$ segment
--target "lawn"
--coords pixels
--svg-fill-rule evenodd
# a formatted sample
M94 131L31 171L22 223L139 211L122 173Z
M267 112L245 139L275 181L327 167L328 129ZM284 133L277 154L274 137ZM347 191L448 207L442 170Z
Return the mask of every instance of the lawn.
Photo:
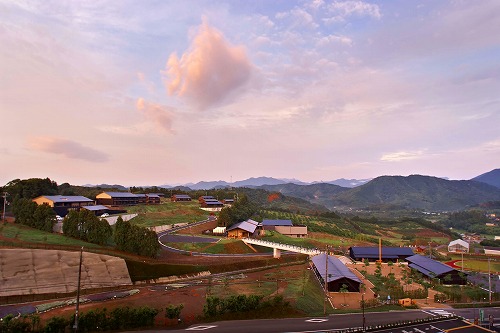
M7 223L9 224L0 225L0 235L3 237L0 240L0 244L5 244L12 245L13 242L18 242L20 241L30 243L36 243L53 245L74 246L83 246L87 248L102 248L102 246L67 237L61 234L51 233L31 228L22 225Z
M201 210L198 202L173 202L167 201L158 205L140 205L127 207L128 213L136 213L139 215L130 221L131 222L142 227L146 227L175 224L197 222L206 219L209 214L205 211Z

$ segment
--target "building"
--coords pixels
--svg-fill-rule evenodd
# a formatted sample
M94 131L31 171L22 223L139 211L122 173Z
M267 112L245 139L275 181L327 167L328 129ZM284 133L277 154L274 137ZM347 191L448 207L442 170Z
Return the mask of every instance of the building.
M180 202L191 201L192 199L189 195L183 194L175 194L171 196L171 201L174 202Z
M219 208L224 207L224 204L221 202L217 200L208 200L203 202L199 205L203 208Z
M292 226L275 226L275 231L286 236L292 237L295 238L306 238L308 234L308 231L307 226L303 225L294 225Z
M500 255L500 247L496 247L484 246L484 251L486 255Z
M109 213L110 211L108 207L101 205L95 205L91 206L86 206L82 208L94 212L95 216L100 216L105 213Z
M255 233L259 223L250 219L249 220L237 223L227 228L227 236L230 238L234 238L238 239L243 238L251 238Z
M212 230L212 234L217 235L224 235L226 232L226 227L217 227Z
M138 204L146 204L147 202L147 198L146 194L134 194L137 196L138 200Z
M350 292L359 292L362 281L346 266L337 258L333 256L328 256L324 253L312 257L313 268L316 275L324 286L325 274L327 277L327 290L330 292L338 292L342 289L346 289Z
M448 252L463 253L468 253L469 251L469 243L463 240L459 239L458 239L449 243L448 248Z
M212 196L208 196L209 195L205 196L200 196L198 199L198 200L200 204L208 200L218 200L214 197Z
M160 196L158 194L152 193L148 193L147 195L146 193L147 203L148 204L160 204L161 200Z
M375 261L380 259L384 262L390 261L395 262L406 258L414 255L413 250L409 247L381 247L381 254L378 246L374 246L372 247L349 247L349 253L351 258L356 261L363 261L366 259L370 261Z
M234 199L224 199L221 201L225 204L223 205L227 205L230 206L234 204Z
M55 195L53 196L40 196L32 200L39 205L46 204L53 208L57 215L62 216L66 216L69 210L80 210L82 207L94 205L94 201L90 199L83 196L71 196Z
M269 220L265 219L262 223L262 229L265 230L275 231L279 233L290 237L299 238L303 238L307 237L308 233L307 226L303 225L293 225L292 220Z
M406 258L409 267L421 273L425 277L430 280L435 279L439 279L442 284L451 285L455 284L462 285L467 284L467 274L466 274L440 262L421 255L414 255Z
M276 228L276 226L286 226L290 227L294 225L293 224L291 220L274 220L264 219L262 222L262 229L265 230L275 230Z
M127 192L102 192L96 196L97 204L111 206L122 206L135 205L139 204L140 200L139 196L135 194Z

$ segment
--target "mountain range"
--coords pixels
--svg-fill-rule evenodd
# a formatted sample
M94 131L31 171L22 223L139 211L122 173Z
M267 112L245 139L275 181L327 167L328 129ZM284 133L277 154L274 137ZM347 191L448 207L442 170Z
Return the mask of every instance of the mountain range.
M197 183L190 183L173 186L174 185L161 185L162 188L175 188L182 187L194 190L206 190L230 187L244 187L253 188L268 185L278 185L291 184L300 185L323 184L331 184L349 188L355 187L366 183L372 179L347 179L341 178L336 180L316 182L309 183L294 179L280 179L269 177L253 177L247 179L230 183L222 180L216 181L201 181Z

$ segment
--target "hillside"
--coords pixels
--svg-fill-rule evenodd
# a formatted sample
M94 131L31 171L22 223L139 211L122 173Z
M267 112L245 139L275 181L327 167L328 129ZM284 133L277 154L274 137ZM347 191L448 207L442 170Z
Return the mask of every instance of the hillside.
M330 206L336 195L349 190L350 189L336 185L323 183L308 185L300 185L289 183L288 184L272 185L265 185L258 187L271 192L278 192L286 196L304 199L312 203L324 206Z
M470 180L477 181L484 183L500 188L500 169L495 169L491 171L478 176Z
M434 177L417 175L412 175L407 177L399 176L386 176L378 177L366 184L338 194L327 207L372 208L383 205L389 205L409 209L418 209L434 211L443 211L458 210L487 201L500 200L500 189L477 181L452 181Z

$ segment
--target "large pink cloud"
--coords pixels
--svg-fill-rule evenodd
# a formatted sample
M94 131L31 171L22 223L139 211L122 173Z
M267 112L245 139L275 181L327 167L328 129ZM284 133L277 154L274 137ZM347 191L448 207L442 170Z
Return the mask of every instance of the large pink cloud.
M172 110L168 107L163 106L145 101L143 98L139 98L136 103L137 109L143 113L147 119L151 122L157 127L164 131L171 133L173 132L172 128L173 118L173 114Z
M190 48L180 59L175 53L170 54L167 64L167 72L168 78L165 82L170 95L175 94L182 97L200 109L206 109L222 102L238 88L242 86L249 80L252 70L252 66L246 54L245 48L241 46L235 46L226 41L222 33L211 27L207 23L203 23Z
M71 159L78 159L93 162L104 162L108 160L108 156L104 153L93 148L87 147L77 142L66 139L54 137L47 137L43 136L39 137L31 138L28 142L31 149L39 151L61 155Z

